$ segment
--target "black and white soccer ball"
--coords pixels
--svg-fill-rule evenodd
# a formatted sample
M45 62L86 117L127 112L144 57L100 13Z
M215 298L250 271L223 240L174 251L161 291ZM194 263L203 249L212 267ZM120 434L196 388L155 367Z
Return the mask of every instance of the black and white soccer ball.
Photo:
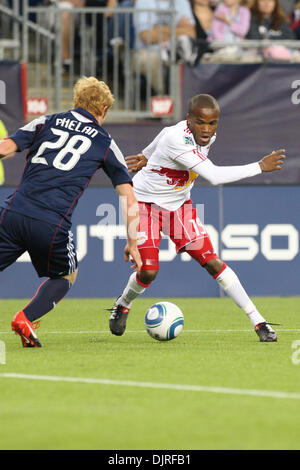
M152 338L161 341L167 341L171 340L175 338L182 332L184 324L184 317L182 312L180 308L176 305L170 302L162 301L163 302L158 302L151 306L147 311L145 315L144 323L146 330Z

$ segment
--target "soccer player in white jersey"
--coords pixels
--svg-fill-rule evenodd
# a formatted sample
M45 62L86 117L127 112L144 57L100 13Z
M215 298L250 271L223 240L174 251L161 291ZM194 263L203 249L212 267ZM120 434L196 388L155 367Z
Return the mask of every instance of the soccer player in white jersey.
M128 314L134 299L144 292L155 278L159 269L159 246L161 238L161 232L169 236L176 246L177 253L186 252L205 269L216 281L219 285L247 315L261 342L270 342L277 341L276 333L258 310L247 294L234 271L221 260L215 252L207 232L198 217L190 196L190 192L196 178L200 175L214 185L229 183L267 171L280 170L285 157L284 150L274 151L257 162L245 165L224 167L214 165L208 158L210 147L215 140L220 111L218 103L212 96L202 94L194 96L190 101L187 119L173 126L164 128L153 141L142 153L128 158L127 164L130 171L141 170L133 177L134 191L139 203L140 216L139 237L139 251L143 262L141 270L132 274L123 292L114 304L109 322L111 332L116 335L122 335L125 331Z

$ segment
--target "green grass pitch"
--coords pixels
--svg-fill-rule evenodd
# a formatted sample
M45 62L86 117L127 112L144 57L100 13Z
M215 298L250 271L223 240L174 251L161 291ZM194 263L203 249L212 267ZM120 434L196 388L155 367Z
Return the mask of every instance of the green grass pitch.
M126 334L121 337L112 336L108 330L108 313L104 309L112 306L112 299L66 299L44 318L37 333L43 345L41 349L23 349L19 338L9 330L13 314L26 304L21 300L1 300L0 335L1 345L6 354L5 364L0 364L0 449L69 449L136 450L249 449L300 449L300 363L294 341L300 340L300 298L258 298L254 300L266 319L282 325L276 327L279 343L260 343L247 318L228 298L212 299L164 299L175 302L182 310L185 317L184 330L178 338L168 342L156 342L144 331L143 322L145 310L158 299L143 298L136 301L130 314ZM29 379L28 376L52 376L56 380ZM8 376L4 374L24 374L25 378ZM79 381L65 381L71 377ZM278 397L274 392L283 392ZM215 389L202 387L220 387Z

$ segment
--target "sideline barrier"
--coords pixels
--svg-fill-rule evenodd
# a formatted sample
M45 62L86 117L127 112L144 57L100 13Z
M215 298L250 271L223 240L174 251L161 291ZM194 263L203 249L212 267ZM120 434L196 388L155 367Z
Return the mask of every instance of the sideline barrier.
M300 187L292 186L274 187L252 187L223 187L224 218L219 218L219 188L194 188L192 193L194 202L198 204L204 204L204 219L216 250L221 256L236 272L250 295L255 296L299 296L300 263L299 244L300 222ZM123 261L124 238L119 238L124 232L124 226L119 226L119 215L118 196L111 188L90 188L84 193L75 212L73 222L73 230L79 261L79 272L77 281L67 296L84 298L101 297L114 297L119 295L131 272L130 265ZM218 297L220 293L217 285L202 268L185 254L176 256L172 243L165 239L161 245L160 271L156 280L147 291L147 296L160 297ZM0 298L30 297L41 282L25 254L22 261L16 263L1 274L0 291ZM0 200L13 192L11 188L0 188Z

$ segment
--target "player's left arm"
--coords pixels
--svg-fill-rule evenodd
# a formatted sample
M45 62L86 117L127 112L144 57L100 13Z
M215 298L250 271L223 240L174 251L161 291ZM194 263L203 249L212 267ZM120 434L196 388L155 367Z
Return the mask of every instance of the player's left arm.
M262 158L259 162L255 162L250 164L235 166L216 166L208 159L201 164L198 164L193 170L214 185L224 184L234 182L246 178L255 176L260 174L264 171L269 172L279 170L281 170L285 158L284 149L279 149L281 150L274 151L270 154Z
M0 140L0 157L1 161L3 159L10 158L14 156L16 151L17 151L17 146L15 142L11 139L9 138L5 138Z
M35 119L24 126L20 128L14 133L8 137L16 144L16 150L14 151L20 152L31 147L33 144L36 138L40 133L44 127L47 120L47 116L41 116Z
M268 172L279 170L281 169L285 158L285 149L280 149L262 158L260 161L249 164L236 166L218 166L213 164L213 162L196 151L180 155L177 159L178 162L182 164L188 169L197 173L213 185L225 184L241 180L242 179L255 176L261 174L263 171Z

